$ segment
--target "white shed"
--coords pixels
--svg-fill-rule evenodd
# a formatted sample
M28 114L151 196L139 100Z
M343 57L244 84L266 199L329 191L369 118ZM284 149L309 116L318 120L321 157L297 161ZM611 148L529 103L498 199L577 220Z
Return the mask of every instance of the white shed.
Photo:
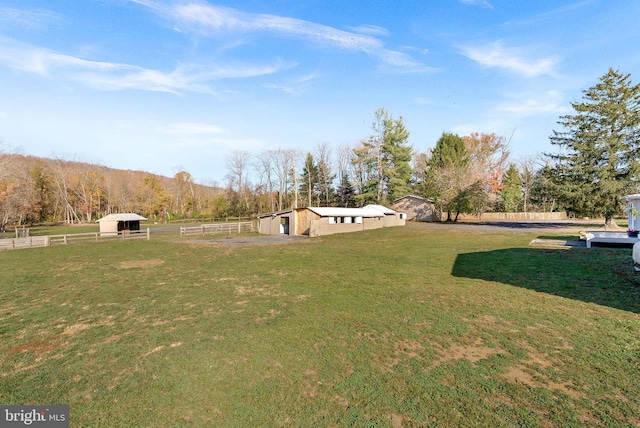
M636 231L640 230L640 194L626 195L627 204L628 222L628 229Z
M148 220L146 218L134 213L119 213L117 214L110 214L98 220L101 234L112 235L127 231L136 231L140 230L140 220Z

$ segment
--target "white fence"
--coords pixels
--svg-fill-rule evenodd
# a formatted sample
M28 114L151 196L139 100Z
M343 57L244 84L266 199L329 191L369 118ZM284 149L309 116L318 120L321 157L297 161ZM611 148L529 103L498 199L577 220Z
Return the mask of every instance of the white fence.
M198 235L215 234L226 233L230 234L234 233L251 232L255 232L255 226L254 222L239 222L235 223L227 223L205 224L198 226L180 227L180 236L183 237Z
M98 242L105 241L137 239L150 239L150 231L148 227L146 230L136 231L129 231L110 234L101 234L98 232L56 235L32 236L22 238L0 239L0 251L5 250L11 250L42 247L46 247L59 244L67 244L80 241L91 241Z

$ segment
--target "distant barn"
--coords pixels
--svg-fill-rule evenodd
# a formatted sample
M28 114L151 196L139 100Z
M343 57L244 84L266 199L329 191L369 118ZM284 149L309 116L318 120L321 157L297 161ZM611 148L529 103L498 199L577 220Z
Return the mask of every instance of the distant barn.
M118 214L110 214L98 220L101 235L112 235L134 231L140 231L140 221L148 220L146 218L134 213L120 213Z

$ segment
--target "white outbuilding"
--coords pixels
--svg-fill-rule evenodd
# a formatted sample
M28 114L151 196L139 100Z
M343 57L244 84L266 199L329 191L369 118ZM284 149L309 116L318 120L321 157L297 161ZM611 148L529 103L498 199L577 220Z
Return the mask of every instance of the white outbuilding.
M640 229L640 194L632 194L626 196L627 203L628 223L628 230L639 231Z
M148 220L146 218L134 213L120 213L116 214L110 214L96 221L100 227L100 235L114 235L122 233L127 233L133 231L140 231L140 221Z

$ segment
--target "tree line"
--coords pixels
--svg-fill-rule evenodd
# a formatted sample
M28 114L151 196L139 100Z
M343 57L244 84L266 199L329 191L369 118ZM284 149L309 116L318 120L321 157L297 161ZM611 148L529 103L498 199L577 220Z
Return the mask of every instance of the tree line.
M224 217L229 215L224 189L214 185L196 184L188 172L180 170L171 178L139 171L113 169L97 164L61 159L50 159L11 153L6 149L0 155L0 231L4 231L8 225L40 224L50 222L62 222L68 224L92 222L108 214L122 212L135 212L157 221L169 220L178 217L192 217L194 213L214 217Z
M424 152L415 151L409 142L410 133L401 117L396 119L382 107L372 114L371 135L351 146L334 147L325 142L317 144L313 150L305 153L295 149L278 149L255 153L234 150L226 159L226 184L195 183L190 173L180 167L172 178L136 171L123 171L83 162L38 158L10 153L0 145L0 230L11 224L25 224L52 221L69 223L89 222L114 212L136 212L157 221L181 218L247 216L305 206L359 207L371 203L388 205L401 196L412 194L430 198L446 220L455 221L461 213L479 215L487 211L549 211L564 210L575 216L604 216L609 224L624 208L624 195L638 191L640 163L640 86L632 84L630 76L610 69L595 86L584 91L582 101L571 103L575 113L559 117L560 130L553 131L549 141L559 149L556 153L544 153L532 158L514 161L510 157L509 138L491 133L473 133L463 136L444 131L433 147Z

